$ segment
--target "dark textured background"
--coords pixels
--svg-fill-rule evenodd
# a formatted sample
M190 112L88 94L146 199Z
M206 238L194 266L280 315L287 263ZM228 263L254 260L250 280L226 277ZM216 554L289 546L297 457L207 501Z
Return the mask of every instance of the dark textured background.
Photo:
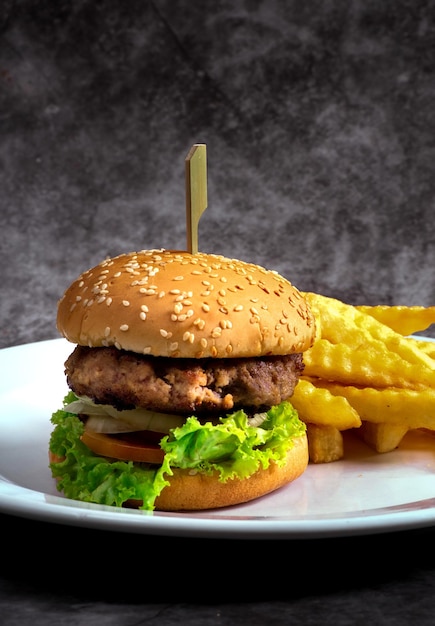
M0 7L0 184L1 254L0 347L56 337L55 318L57 299L77 274L111 254L150 247L185 248L184 160L192 143L207 143L209 203L200 223L199 247L203 251L235 256L277 269L303 290L313 290L354 303L435 304L433 215L435 200L435 4L416 0L348 1L223 0L206 3L132 0L125 2L3 0Z

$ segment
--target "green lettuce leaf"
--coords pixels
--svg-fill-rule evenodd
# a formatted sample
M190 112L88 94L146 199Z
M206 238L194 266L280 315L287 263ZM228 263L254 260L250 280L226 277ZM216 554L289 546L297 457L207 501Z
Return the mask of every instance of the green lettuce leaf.
M284 402L268 410L266 419L258 426L250 426L247 414L240 410L221 418L218 424L202 423L195 417L189 417L183 425L172 430L168 436L163 437L160 444L165 453L164 463L160 466L113 460L96 456L81 441L84 425L77 416L62 409L53 413L51 420L54 425L49 444L52 453L64 458L63 462L50 464L52 474L57 480L58 489L68 498L108 505L121 506L129 499L142 500L142 509L152 511L156 499L168 482L167 478L173 474L172 468L193 469L206 473L218 472L220 480L225 481L235 477L247 478L260 468L267 468L271 461L283 466L288 450L293 447L293 438L305 433L305 424L299 420L297 412L289 402ZM63 407L76 399L71 391L64 399Z

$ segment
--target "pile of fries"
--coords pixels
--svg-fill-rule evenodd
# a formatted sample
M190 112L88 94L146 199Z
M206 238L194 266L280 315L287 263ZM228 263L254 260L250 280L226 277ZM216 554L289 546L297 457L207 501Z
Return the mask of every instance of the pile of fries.
M317 335L314 345L304 353L305 369L292 398L292 403L307 426L310 460L314 463L324 463L338 460L344 456L343 431L354 429L372 449L381 454L395 449L409 430L418 429L435 432L435 343L408 336L425 330L435 322L435 307L411 306L354 306L316 293L304 292L316 318Z

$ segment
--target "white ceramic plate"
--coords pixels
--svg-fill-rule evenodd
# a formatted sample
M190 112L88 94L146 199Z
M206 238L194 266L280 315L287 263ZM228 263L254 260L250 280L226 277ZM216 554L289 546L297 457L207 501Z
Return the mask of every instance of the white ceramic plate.
M60 407L67 388L62 364L74 347L62 338L0 350L0 512L57 523L135 533L198 537L294 539L377 533L435 525L435 438L416 431L407 435L398 450L382 455L376 454L355 438L346 439L346 458L336 463L309 466L304 475L287 487L247 504L209 512L176 514L138 511L77 502L64 498L57 490L48 468L48 442L52 426L50 422L51 413Z

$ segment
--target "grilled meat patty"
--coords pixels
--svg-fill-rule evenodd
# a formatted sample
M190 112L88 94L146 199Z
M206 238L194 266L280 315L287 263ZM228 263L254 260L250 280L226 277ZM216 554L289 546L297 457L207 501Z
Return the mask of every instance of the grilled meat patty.
M291 397L295 386L303 370L302 353L283 356L217 359L170 358L147 356L110 347L92 348L77 346L65 363L65 372L69 386L79 396L87 396L97 403L114 405L119 410L140 407L160 412L183 414L213 415L219 412L242 408L251 411L265 410Z

